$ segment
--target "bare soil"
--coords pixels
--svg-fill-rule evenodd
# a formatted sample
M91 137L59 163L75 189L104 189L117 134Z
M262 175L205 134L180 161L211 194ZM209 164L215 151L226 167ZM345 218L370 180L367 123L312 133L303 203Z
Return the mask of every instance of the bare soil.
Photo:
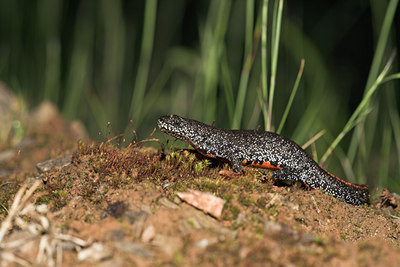
M27 136L32 143L0 166L10 172L6 177L1 177L0 190L0 222L4 221L12 204L16 192L24 182L40 179L43 183L35 192L31 199L36 205L45 204L51 209L47 215L52 225L62 233L89 241L87 247L64 246L62 252L62 262L64 266L128 266L176 265L181 266L353 266L396 266L400 260L399 209L397 196L386 191L370 205L354 206L342 202L318 190L310 190L298 184L279 184L268 178L271 173L245 167L245 175L229 178L218 175L219 171L231 168L227 165L213 161L189 151L164 152L137 144L121 147L114 140L99 143L77 142L77 135L61 117L56 116L45 123L33 126ZM189 205L178 198L176 193L197 190L211 193L225 200L222 216L219 220ZM36 163L72 153L72 164L62 168L54 168L40 175L35 169ZM37 249L24 250L22 246L12 252L33 265L37 257ZM78 258L79 252L94 248L93 244L98 244L98 257ZM6 240L19 232L19 227L14 227L7 232Z

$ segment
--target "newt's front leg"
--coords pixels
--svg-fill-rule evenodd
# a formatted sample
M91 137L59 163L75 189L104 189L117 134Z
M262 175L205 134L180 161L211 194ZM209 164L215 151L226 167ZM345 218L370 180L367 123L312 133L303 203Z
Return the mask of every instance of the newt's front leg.
M218 173L223 176L231 177L235 177L240 175L243 173L243 169L241 161L237 158L233 156L231 156L227 157L227 161L228 159L231 165L232 165L233 171L223 170L222 170Z

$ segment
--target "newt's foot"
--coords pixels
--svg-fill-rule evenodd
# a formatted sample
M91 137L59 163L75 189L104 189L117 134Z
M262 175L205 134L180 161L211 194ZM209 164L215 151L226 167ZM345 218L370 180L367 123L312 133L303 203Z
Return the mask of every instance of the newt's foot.
M239 172L235 172L227 170L220 170L218 174L222 176L228 177L232 178L240 176L243 173Z

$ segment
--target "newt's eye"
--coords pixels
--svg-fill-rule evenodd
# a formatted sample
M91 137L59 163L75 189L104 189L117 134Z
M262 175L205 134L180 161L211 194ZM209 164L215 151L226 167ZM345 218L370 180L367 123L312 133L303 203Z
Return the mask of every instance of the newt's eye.
M178 119L174 119L174 123L177 124L181 123L180 122Z

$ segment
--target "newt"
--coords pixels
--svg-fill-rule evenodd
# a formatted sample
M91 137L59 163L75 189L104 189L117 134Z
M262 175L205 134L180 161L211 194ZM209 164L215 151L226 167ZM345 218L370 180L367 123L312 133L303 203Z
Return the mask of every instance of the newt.
M321 167L298 145L293 141L285 137L272 132L259 130L233 130L217 128L198 121L193 120L180 117L176 115L167 115L158 118L158 127L165 133L188 143L200 153L206 156L229 162L232 166L234 172L238 174L242 172L244 166L250 166L277 170L272 174L272 178L286 180L299 181L312 188L320 189L337 198L347 203L355 205L360 205L368 202L369 198L369 191L367 186L354 184L345 181L330 173Z

